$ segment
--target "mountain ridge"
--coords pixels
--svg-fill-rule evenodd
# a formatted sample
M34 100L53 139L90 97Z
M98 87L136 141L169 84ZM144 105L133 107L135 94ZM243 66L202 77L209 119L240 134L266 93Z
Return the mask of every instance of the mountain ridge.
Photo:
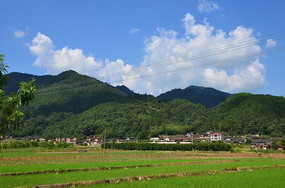
M79 74L74 71L67 71L55 76L33 76L37 79L37 86L38 90L32 102L26 107L21 109L26 116L25 121L19 132L8 132L9 135L22 137L25 136L40 135L50 139L56 137L76 137L81 138L92 134L101 135L106 129L108 138L123 138L127 136L134 136L141 139L145 139L151 136L183 134L190 132L201 132L209 130L218 131L233 135L259 133L268 135L281 136L285 133L285 101L284 97L280 97L268 95L258 95L243 93L232 95L211 88L207 88L199 86L190 86L184 89L194 91L195 95L207 98L206 96L220 96L225 94L226 99L215 106L207 108L199 102L196 104L185 99L159 99L151 95L142 95L138 94L132 95L124 92L133 92L123 85L123 91L117 88L91 77ZM34 75L15 73L11 77L14 83L25 77L23 80L27 81ZM7 88L12 87L16 90L16 84L12 85L8 84ZM179 88L179 92L184 91ZM202 93L206 91L206 95Z
M194 103L199 104L199 103L209 108L211 108L226 100L228 97L232 96L232 94L220 91L210 87L194 86L193 85L183 89L174 89L170 91L164 93L158 96L157 98L161 100L162 100L185 99L189 101Z

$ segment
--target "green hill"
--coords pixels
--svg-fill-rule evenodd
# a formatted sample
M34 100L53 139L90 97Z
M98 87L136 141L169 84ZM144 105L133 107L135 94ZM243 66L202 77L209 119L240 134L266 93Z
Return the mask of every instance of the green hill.
M117 101L122 102L126 99L127 95L124 93L109 85L87 76L81 75L73 71L67 71L55 76L35 76L26 74L14 73L9 75L12 82L9 82L7 88L11 91L16 90L17 88L14 83L19 81L19 78L25 81L30 80L32 77L37 79L36 84L38 90L32 102L26 107L21 109L25 114L26 121L21 131L15 134L20 136L35 135L41 135L49 123L50 124L59 122L66 118L83 112L99 104L112 101Z
M215 89L197 86L190 86L184 89L174 89L158 96L158 99L164 100L181 99L185 99L192 103L201 104L209 108L213 107L224 101L229 97L232 96L231 94L219 91Z
M12 92L16 92L19 88L19 82L23 81L25 82L29 81L33 78L36 79L36 84L37 88L44 87L49 83L47 82L55 76L48 75L40 76L39 76L28 74L15 72L11 72L13 73L8 74L9 78L8 80L8 84L5 89L7 94L9 94Z
M114 101L120 101L126 99L126 94L109 85L108 85L88 76L81 75L73 71L67 71L55 76L53 76L37 85L38 90L35 98L28 107L24 109L25 113L27 117L33 117L39 115L49 116L51 114L55 112L60 112L81 113L90 108L96 105L107 102Z
M281 136L285 134L285 98L267 95L256 95L244 93L234 95L229 97L229 94L210 88L197 87L191 86L185 90L192 92L192 99L197 99L196 104L192 103L185 99L164 100L148 95L127 95L128 89L124 87L116 88L91 77L81 75L73 71L67 71L55 76L36 76L18 73L10 73L10 82L7 87L10 92L17 89L17 82L22 80L27 81L33 77L37 79L36 83L38 90L34 99L29 106L22 109L26 116L25 121L19 132L6 133L10 135L17 136L41 135L47 138L62 137L82 137L94 134L102 134L105 129L109 138L124 138L128 136L134 136L144 139L162 134L174 135L175 134L184 134L188 132L201 132L211 130L236 135L255 133L259 132L266 135ZM219 100L226 100L209 109L207 105L212 105Z
M193 104L185 100L175 100L168 103L160 102L152 96L141 96L138 98L129 99L129 101L124 103L118 102L111 102L98 105L80 114L75 115L49 127L43 134L47 137L51 137L50 132L52 135L65 136L70 136L74 135L78 137L82 137L85 135L101 134L106 129L107 133L107 137L114 138L124 138L128 136L134 136L143 139L145 139L151 136L157 136L160 134L184 134L187 130L187 125L186 127L183 121L197 118L200 114L205 112L206 108L201 105Z
M232 134L233 135L254 134L258 132L265 135L278 136L284 135L285 131L285 97L280 97L268 95L255 95L247 93L240 93L229 98L223 103L211 109L207 115L207 118L204 118L200 123L204 124L204 129L213 130L217 130Z

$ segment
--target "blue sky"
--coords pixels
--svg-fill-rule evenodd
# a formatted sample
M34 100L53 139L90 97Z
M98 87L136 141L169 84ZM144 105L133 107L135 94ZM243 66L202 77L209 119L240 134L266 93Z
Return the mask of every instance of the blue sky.
M184 0L101 0L60 0L0 0L1 7L0 16L0 53L5 54L5 63L9 65L9 72L20 72L38 75L49 74L55 75L63 71L72 69L76 71L116 85L124 84L136 92L156 95L174 88L184 88L191 85L198 85L215 88L232 93L243 92L270 94L281 96L285 96L285 68L284 64L285 54L280 48L285 47L284 37L285 33L285 0L279 0L270 1L262 0L241 1L237 0Z

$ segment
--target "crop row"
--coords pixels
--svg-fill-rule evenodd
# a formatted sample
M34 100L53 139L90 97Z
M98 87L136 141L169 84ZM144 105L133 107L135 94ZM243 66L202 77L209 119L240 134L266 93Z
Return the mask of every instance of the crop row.
M191 176L206 175L221 174L237 172L248 171L259 170L263 170L281 168L285 168L285 166L267 166L263 167L244 167L238 168L234 167L230 168L226 168L222 170L217 171L217 170L206 171L188 172L173 173L167 174L152 175L146 176L140 176L130 177L118 178L99 180L87 181L83 181L68 183L64 183L56 184L46 185L31 187L32 188L43 188L64 187L68 187L81 186L97 184L105 184L126 182L141 181L143 181L153 179L158 179L174 177L184 177Z
M107 170L122 169L137 168L148 167L167 166L189 165L194 164L210 164L214 162L208 161L197 161L195 162L183 162L171 163L151 164L134 165L120 166L101 167L85 168L81 168L69 169L71 168L65 169L46 170L38 171L22 172L8 173L4 173L0 174L0 178L2 176L11 176L28 175L41 174L54 173L58 174L59 173L71 172L88 171L98 171ZM215 163L223 163L230 162L232 161L226 160L216 160Z
M90 186L79 186L89 188L96 187L107 188L111 187L122 188L128 187L129 188L144 188L148 187L155 188L170 188L174 187L178 188L182 188L186 187L191 188L219 187L246 188L259 187L257 188L280 187L284 187L284 180L285 168L277 168L273 168L251 169L249 167L249 171L230 171L230 173L219 173L208 175L187 176L152 179L146 179L149 181L139 181L125 182L121 182L115 185L111 183L88 185ZM143 180L140 177L139 180Z
M254 161L233 161L226 163L214 163L198 164L181 165L173 166L164 166L146 167L136 168L118 169L95 171L83 171L58 173L38 174L31 175L11 176L5 176L0 178L0 184L4 187L34 186L48 184L66 183L70 183L78 181L88 181L108 179L116 178L120 178L153 175L157 175L173 173L179 173L190 172L218 170L222 170L226 168L230 168L234 166L238 168L239 167L251 167L266 166L285 165L285 160L274 159L265 161L261 158Z

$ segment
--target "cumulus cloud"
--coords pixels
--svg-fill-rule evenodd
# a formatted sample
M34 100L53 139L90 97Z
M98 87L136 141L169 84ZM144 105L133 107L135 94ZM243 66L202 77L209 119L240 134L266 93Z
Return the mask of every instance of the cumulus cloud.
M268 39L267 42L266 47L268 48L276 46L277 42L276 41L272 39Z
M39 33L34 37L32 41L28 46L31 53L37 57L33 64L38 67L46 69L47 74L57 74L63 71L68 70L74 70L79 73L87 75L96 77L103 81L107 81L111 83L116 83L119 85L127 85L131 87L135 86L136 79L139 78L137 74L133 73L133 66L124 63L120 58L115 61L104 60L106 62L96 61L93 56L85 56L82 49L72 49L65 47L61 49L57 49L53 44L52 40L47 36L43 34Z
M204 69L205 84L216 88L220 88L227 91L232 91L232 92L244 90L254 90L259 88L263 86L265 82L265 69L263 65L264 64L259 63L257 59L253 62L243 69L234 71L234 74L230 75L224 70L220 70L216 68L208 68Z
M117 61L111 61L107 60L104 62L104 66L98 71L98 76L102 79L107 80L111 83L115 84L116 85L125 85L131 88L135 87L136 85L137 79L139 79L140 78L138 74L135 73L133 65L125 64L123 60L119 59L115 60Z
M262 52L261 48L258 44L258 39L254 37L252 29L238 26L229 32L225 32L219 29L215 29L206 19L203 23L197 23L193 15L188 12L182 20L182 24L185 30L184 34L180 34L176 31L162 28L157 29L156 34L148 38L145 42L144 55L144 59L138 67L126 63L121 59L113 60L97 61L91 56L85 56L81 49L72 49L65 47L61 49L57 49L53 44L52 40L46 35L39 33L29 45L30 52L37 57L33 65L45 68L49 74L56 74L62 71L72 69L80 73L90 75L114 85L125 85L136 92L157 95L175 88L183 88L193 85L199 85L209 87L213 87L228 92L252 92L266 84L265 77L265 68L258 57L250 56L249 55ZM251 45L242 45L244 41L252 41Z
M95 75L96 70L102 66L102 62L97 61L91 56L84 56L82 49L72 49L65 47L61 49L57 49L53 44L52 40L47 36L43 34L39 33L37 35L28 46L31 53L36 56L36 60L34 61L34 65L40 67L45 68L48 74L57 74L63 71L71 69L83 74L91 75Z
M16 38L22 38L28 34L28 32L20 31L22 30L15 30L13 33Z
M257 57L248 57L248 55L258 53L262 51L257 39L253 35L252 29L239 26L227 33L221 30L217 30L206 21L201 24L196 22L194 16L188 12L182 20L183 26L185 30L185 34L180 37L178 32L161 28L157 30L157 34L150 37L145 44L145 56L144 60L136 73L137 78L136 85L126 85L132 89L141 93L148 93L156 95L174 88L183 88L192 85L199 85L213 87L229 92L253 91L261 87L265 84L265 69L263 65ZM241 45L245 41L251 41L255 44L248 46Z
M203 0L199 0L199 3L197 7L200 13L201 12L206 12L206 13L214 11L219 9L219 6L215 3L211 1Z

